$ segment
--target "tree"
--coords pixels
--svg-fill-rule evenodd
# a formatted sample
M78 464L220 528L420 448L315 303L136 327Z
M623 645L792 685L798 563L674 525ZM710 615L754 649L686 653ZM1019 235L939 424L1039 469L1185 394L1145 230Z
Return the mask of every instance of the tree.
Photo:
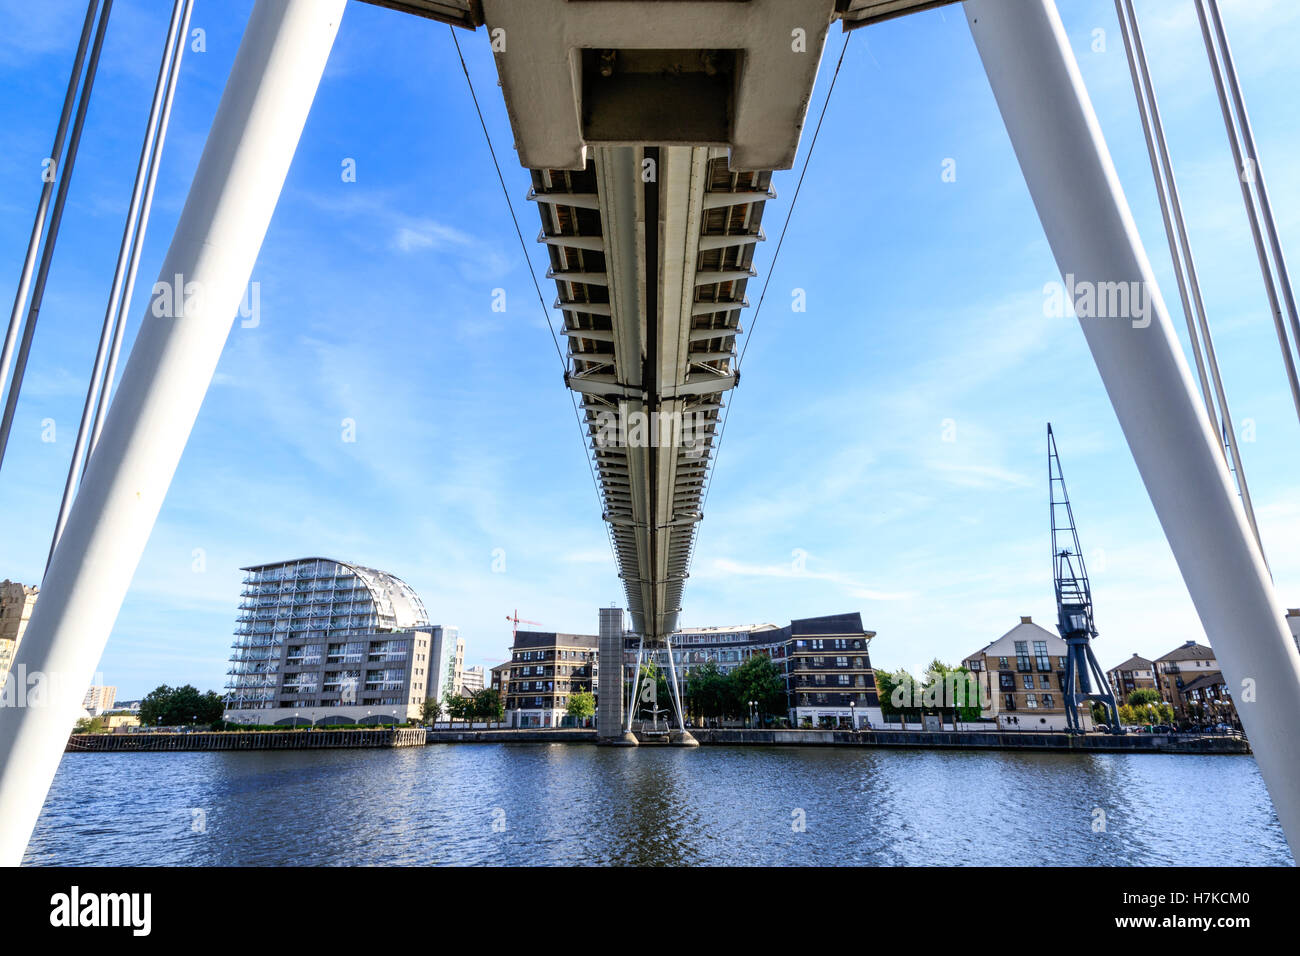
M729 675L742 706L747 707L749 701L755 701L759 715L784 714L788 708L785 684L775 663L766 655L754 655L732 671Z
M595 698L593 694L587 691L580 691L573 694L569 697L566 711L568 715L582 721L595 715Z
M450 694L443 697L443 708L452 722L458 719L463 721L472 719L471 702L468 698L458 694Z
M470 710L473 717L490 722L500 722L504 720L504 707L499 692L492 688L485 688L475 692L470 698Z
M1147 688L1133 690L1127 697L1126 702L1133 707L1143 707L1148 704L1158 704L1160 701L1160 696L1156 690Z
M919 696L919 685L907 669L900 669L892 672L877 670L875 675L882 714L886 716L897 716L906 721L920 722L920 710L918 706L913 706ZM903 706L895 703L896 690Z
M428 698L423 702L422 713L422 720L426 723L436 723L440 717L442 712L442 707L439 701L434 698Z
M142 726L173 726L193 724L214 724L221 720L225 703L213 690L202 694L190 684L175 688L161 684L141 701L140 720Z
M739 699L735 691L734 684L727 675L723 674L715 661L710 660L696 667L692 668L687 678L685 692L689 708L693 715L700 717L716 718L724 716L735 711L735 702Z
M969 722L977 721L983 716L978 697L978 685L972 674L965 666L953 667L935 658L930 664L927 670L928 679L939 684L942 692L938 697L941 720ZM962 700L961 707L955 706L955 701L949 698L950 690Z
M77 720L74 726L74 733L80 734L99 733L105 729L103 720L99 717L81 718Z

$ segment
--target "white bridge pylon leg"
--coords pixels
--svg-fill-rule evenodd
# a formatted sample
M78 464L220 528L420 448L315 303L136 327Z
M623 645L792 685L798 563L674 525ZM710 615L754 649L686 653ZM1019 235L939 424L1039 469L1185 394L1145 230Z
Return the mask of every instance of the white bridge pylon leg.
M1140 473L1232 695L1294 857L1300 858L1300 685L1300 659L1262 557L1247 522L1156 282L1053 0L965 0L968 22L1030 193L1060 271L1080 283L1141 283L1151 324L1143 328L1122 317L1080 318L1082 329Z
M173 308L160 309L151 301L79 492L43 582L41 593L10 673L10 684L40 673L49 692L40 701L22 684L8 688L0 719L0 865L19 865L60 760L68 737L149 536L216 367L277 202L343 14L345 0L258 0L249 20L159 277Z

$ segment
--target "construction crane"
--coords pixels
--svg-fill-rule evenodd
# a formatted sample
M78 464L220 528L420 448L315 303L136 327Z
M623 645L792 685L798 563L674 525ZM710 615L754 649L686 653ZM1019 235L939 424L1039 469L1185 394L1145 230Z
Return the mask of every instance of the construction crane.
M513 615L507 615L506 620L513 622L512 635L512 639L517 636L517 627L519 623L523 623L533 625L542 626L540 622L533 621L519 618L516 608Z
M1047 427L1052 548L1055 591L1058 610L1058 629L1067 646L1065 681L1063 693L1068 731L1081 734L1084 730L1078 711L1079 705L1098 701L1108 709L1110 733L1122 733L1115 698L1091 648L1091 639L1096 635L1090 586L1052 429L1050 422Z

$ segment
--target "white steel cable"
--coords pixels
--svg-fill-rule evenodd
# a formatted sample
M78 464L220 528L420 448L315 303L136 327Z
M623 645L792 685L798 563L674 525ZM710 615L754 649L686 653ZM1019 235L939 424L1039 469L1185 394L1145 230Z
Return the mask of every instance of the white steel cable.
M1216 355L1173 167L1133 0L1115 0L1163 218L1190 338L1201 383L1204 404L1222 445L1227 449L1245 513L1261 553L1263 549L1239 446ZM1207 366L1213 385L1213 394L1206 376ZM1195 325L1191 305L1195 307ZM1203 359L1201 340L1205 343Z
M111 354L114 360L121 344L121 333L130 303L130 288L133 284L149 212L146 196L151 200L170 108L193 0L175 0L169 25L139 159L100 336L48 555L47 566L65 526L83 467L83 451L87 462L94 443L89 440L93 421L97 426L108 403L115 365L104 375ZM128 286L127 296L121 297L124 281Z

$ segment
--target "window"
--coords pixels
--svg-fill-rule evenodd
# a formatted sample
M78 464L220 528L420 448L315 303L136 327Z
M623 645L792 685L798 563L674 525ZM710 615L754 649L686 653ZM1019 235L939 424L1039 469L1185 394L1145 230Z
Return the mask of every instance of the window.
M1047 652L1047 646L1046 641L1042 640L1033 641L1034 653L1038 670L1042 672L1047 672L1051 670L1050 659Z
M1008 665L1008 658L1004 656L998 658L999 662L999 667L1005 669Z
M1027 642L1021 641L1015 642L1015 651L1017 659L1017 669L1022 672L1030 670L1030 664L1028 652Z
M1036 695L1031 693L1026 695L1026 705L1027 709L1037 709L1038 705Z
M1054 707L1054 696L1051 694L1043 694L1042 698L1043 708L1050 709Z
M1024 688L1027 689L1034 689L1035 686L1034 682L1034 678L1032 674L1025 674L1023 678Z

